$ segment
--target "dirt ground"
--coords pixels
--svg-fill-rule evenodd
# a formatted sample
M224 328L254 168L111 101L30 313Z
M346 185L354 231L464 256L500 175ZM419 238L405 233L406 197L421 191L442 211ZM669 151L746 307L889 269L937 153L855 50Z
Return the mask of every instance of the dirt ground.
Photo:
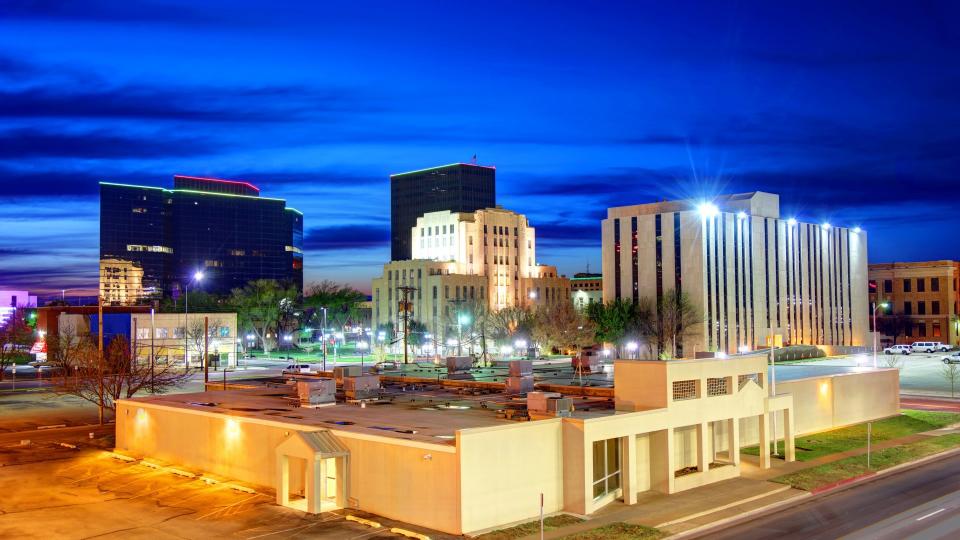
M273 493L248 493L235 489L228 482L208 483L202 479L180 476L169 470L153 468L143 463L121 461L107 451L84 445L74 449L46 439L25 445L6 441L0 448L0 538L74 539L97 538L151 539L180 538L240 538L250 540L260 538L317 538L322 539L399 538L388 531L391 526L403 526L367 515L385 525L377 529L346 520L343 512L312 515L274 505ZM434 538L445 537L421 530Z

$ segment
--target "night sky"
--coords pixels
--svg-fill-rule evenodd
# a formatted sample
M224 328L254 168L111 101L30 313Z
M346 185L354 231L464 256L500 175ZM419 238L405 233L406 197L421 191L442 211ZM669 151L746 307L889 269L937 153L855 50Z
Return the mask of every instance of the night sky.
M175 173L247 180L305 213L306 282L332 278L366 290L389 257L389 173L472 159L497 167L498 203L528 216L540 239L539 262L558 265L564 274L600 269L600 223L608 206L757 190L780 193L784 217L862 226L869 233L871 262L957 258L960 125L960 4L923 2L798 3L788 8L777 2L475 2L146 2L5 0L0 5L0 287L93 293L98 279L98 180L169 186Z

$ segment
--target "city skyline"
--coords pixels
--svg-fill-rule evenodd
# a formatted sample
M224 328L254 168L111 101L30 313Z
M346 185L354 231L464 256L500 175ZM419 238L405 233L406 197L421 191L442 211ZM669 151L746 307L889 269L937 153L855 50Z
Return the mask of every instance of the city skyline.
M176 173L250 181L305 212L305 282L333 279L365 290L389 257L389 174L477 158L480 164L497 166L499 204L527 215L538 232L541 257L565 274L600 268L600 221L610 206L762 190L782 194L783 215L866 229L871 262L955 258L958 241L940 232L956 221L949 204L957 112L949 54L957 45L945 22L955 16L956 7L875 5L868 14L855 8L829 5L831 17L820 17L815 6L795 9L761 5L701 6L695 18L654 5L611 6L585 14L560 4L512 6L508 12L439 4L306 7L295 14L249 2L236 11L214 3L133 9L105 2L82 2L54 8L44 4L14 3L0 23L0 166L5 196L0 203L0 286L34 291L97 290L98 181L162 186ZM456 24L476 27L481 39L451 40L438 47L433 36ZM363 16L363 26L341 24Z

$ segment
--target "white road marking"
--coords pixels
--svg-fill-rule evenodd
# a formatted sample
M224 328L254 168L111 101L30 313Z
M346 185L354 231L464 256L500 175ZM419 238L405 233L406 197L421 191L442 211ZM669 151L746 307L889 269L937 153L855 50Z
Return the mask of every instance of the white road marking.
M920 521L937 514L941 512L945 511L945 508L942 508L935 511L925 515L916 519L916 521Z

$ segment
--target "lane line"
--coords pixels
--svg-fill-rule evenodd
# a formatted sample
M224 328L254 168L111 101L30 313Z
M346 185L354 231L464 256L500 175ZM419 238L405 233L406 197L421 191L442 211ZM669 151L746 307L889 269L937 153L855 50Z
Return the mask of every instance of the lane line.
M916 519L916 521L920 521L945 511L945 508L941 508Z

